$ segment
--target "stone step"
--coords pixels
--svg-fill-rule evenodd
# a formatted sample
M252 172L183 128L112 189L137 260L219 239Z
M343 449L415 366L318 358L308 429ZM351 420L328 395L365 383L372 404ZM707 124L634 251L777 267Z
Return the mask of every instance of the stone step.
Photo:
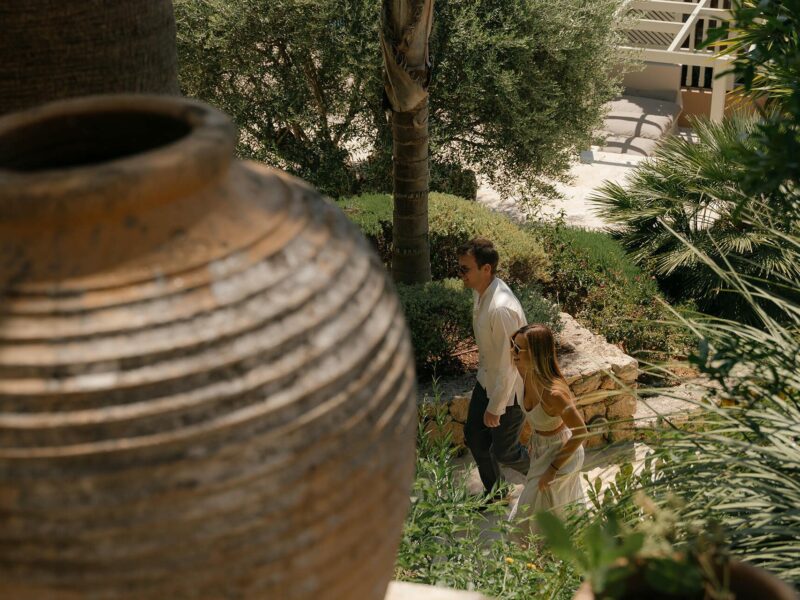
M650 430L670 425L677 427L686 427L698 418L704 412L701 403L704 397L718 388L717 384L705 378L697 377L686 381L675 387L667 388L660 394L649 394L643 390L638 399L636 411L634 415L634 425L639 432Z
M406 582L392 581L388 588L385 600L492 600L488 597L476 592L456 590L436 586L432 586Z

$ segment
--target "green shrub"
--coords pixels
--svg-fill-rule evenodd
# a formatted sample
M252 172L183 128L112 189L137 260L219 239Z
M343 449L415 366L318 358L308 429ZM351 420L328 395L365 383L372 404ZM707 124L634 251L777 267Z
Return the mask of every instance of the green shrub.
M744 144L749 151L755 147L754 135L759 123L756 118L735 115L720 123L698 120L693 123L698 140L691 143L679 137L670 138L660 147L653 159L639 164L624 186L614 183L606 183L593 199L599 206L598 214L615 226L614 234L622 243L634 261L652 271L664 291L675 301L693 300L703 312L726 318L754 322L760 319L748 301L728 288L713 267L730 264L744 277L763 280L774 280L776 275L800 278L800 269L773 236L764 236L760 230L741 218L742 205L758 200L748 196L742 185L748 171L735 150ZM699 249L711 262L706 262L682 242L681 236ZM798 222L786 219L784 233L798 226ZM760 306L773 310L767 301Z
M515 285L511 288L519 300L522 306L528 323L539 323L548 325L554 333L560 332L563 328L563 324L560 319L558 306L544 297L539 286L535 285L519 286Z
M620 344L626 352L646 360L661 360L678 355L685 355L690 338L686 331L664 322L671 318L671 312L663 302L657 284L627 257L621 245L606 233L581 230L557 226L537 225L532 227L543 243L551 262L549 277L542 287L543 294L591 330L604 336L609 342Z
M510 540L507 534L509 526L504 517L507 507L499 503L489 506L486 512L480 512L481 496L469 494L463 473L453 459L454 453L448 436L429 435L424 423L420 422L417 447L416 475L402 537L397 553L394 579L430 585L440 585L461 590L473 589L493 597L508 600L568 600L580 582L577 574L571 566L556 559L546 546L526 548ZM433 415L440 428L445 424L446 410L434 387L435 396L422 411ZM496 525L486 518L487 512Z
M641 269L631 260L620 243L612 237L601 232L576 228L560 227L557 232L558 237L564 242L581 249L587 256L589 263L611 273L618 273L628 281L633 280L642 273Z
M462 364L451 355L456 350L465 349L474 344L472 321L473 296L471 291L464 288L460 280L449 279L421 285L397 284L397 291L404 309L416 358L418 373L429 373L435 370L439 374L460 370ZM562 328L557 307L542 297L537 286L515 286L514 291L523 306L528 322L545 323L557 332Z
M771 571L795 585L800 583L800 440L800 307L786 297L800 292L800 281L781 281L788 288L783 296L775 292L774 281L750 281L731 267L713 267L728 289L740 296L763 321L753 325L701 315L689 315L683 324L698 338L696 348L688 362L710 381L705 387L705 397L693 402L702 415L702 427L673 427L668 414L662 417L665 423L647 444L655 450L653 477L642 478L624 497L612 498L615 507L643 489L656 503L667 506L679 498L678 517L685 527L704 522L720 522L733 555ZM781 232L768 224L784 217L780 206L761 204L742 208L741 218L762 235L781 238ZM782 239L795 263L800 260L800 234L796 232ZM783 314L777 317L759 307L760 301L768 301ZM704 256L702 250L683 239L687 248ZM647 395L659 392L637 390L647 401ZM715 263L706 255L707 265Z
M547 260L541 244L535 236L519 227L503 215L494 213L484 206L454 196L432 193L429 202L429 234L432 262L433 280L439 280L458 277L456 248L462 243L476 236L483 236L492 240L500 255L499 276L509 284L525 285L545 279L547 272ZM385 265L391 263L392 201L390 195L379 194L354 197L339 201L339 205L373 243Z
M454 365L450 355L459 345L472 338L472 293L464 288L460 281L452 280L436 281L421 285L410 285L398 284L397 289L410 331L418 372L425 373L435 369L439 372L449 370Z

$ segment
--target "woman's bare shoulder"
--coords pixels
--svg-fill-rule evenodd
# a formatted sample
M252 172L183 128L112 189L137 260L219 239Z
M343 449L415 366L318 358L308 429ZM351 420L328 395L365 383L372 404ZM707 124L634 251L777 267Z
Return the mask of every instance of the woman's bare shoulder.
M565 408L570 405L574 404L574 396L571 390L565 381L555 381L551 386L549 391L552 404L557 405L562 408Z

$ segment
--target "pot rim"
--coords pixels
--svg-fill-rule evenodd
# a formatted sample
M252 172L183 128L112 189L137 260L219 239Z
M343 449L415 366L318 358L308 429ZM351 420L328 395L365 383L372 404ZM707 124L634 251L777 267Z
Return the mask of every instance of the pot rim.
M139 94L109 94L66 99L0 117L0 147L11 144L14 137L29 128L42 138L31 143L33 157L38 142L44 152L48 149L47 127L68 124L75 131L80 130L80 120L106 116L113 127L115 114L120 119L155 117L163 124L171 121L186 132L165 141L158 140L143 149L84 164L28 169L5 166L0 161L0 217L5 219L54 218L62 219L91 212L124 209L134 202L137 208L188 194L215 181L229 168L237 139L236 130L227 115L202 102L175 96ZM98 140L97 150L103 150L102 140Z
M780 598L791 599L800 598L792 587L776 575L762 568L749 563L742 559L730 558L729 565L731 578L737 580L731 582L731 591L737 592L745 580L762 594L770 593L769 598ZM574 593L573 600L595 600L596 596L593 591L590 582L585 579ZM747 592L753 592L749 588Z

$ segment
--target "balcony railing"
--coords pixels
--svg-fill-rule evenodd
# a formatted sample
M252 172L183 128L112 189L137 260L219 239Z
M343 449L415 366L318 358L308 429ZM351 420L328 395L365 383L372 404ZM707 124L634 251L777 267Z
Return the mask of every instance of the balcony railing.
M730 68L730 57L716 57L716 48L696 49L706 38L709 30L722 21L731 17L726 7L728 0L700 0L695 2L668 0L632 0L627 4L633 18L627 23L629 44L623 48L638 52L644 60L664 64L680 65L684 67L682 83L688 87L705 87L707 81L711 89L710 119L719 121L723 118L726 92L733 88L733 77L730 73L717 76ZM697 84L693 84L697 75Z

